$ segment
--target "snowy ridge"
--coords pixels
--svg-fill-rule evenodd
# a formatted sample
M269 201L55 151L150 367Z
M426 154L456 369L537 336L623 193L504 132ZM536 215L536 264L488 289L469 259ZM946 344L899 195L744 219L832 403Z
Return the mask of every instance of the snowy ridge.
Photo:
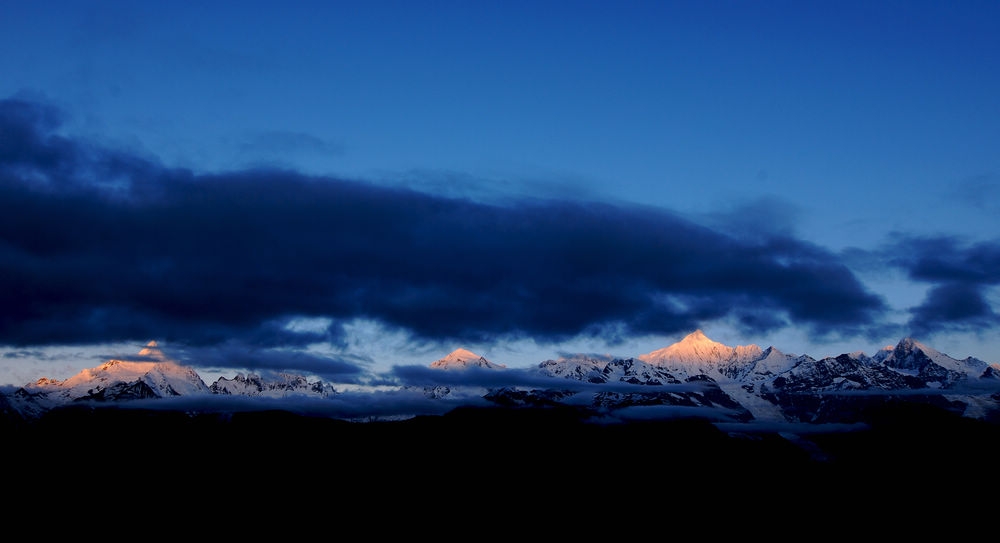
M579 380L594 383L624 382L634 384L652 385L679 384L679 380L666 370L634 358L622 359L600 359L584 356L564 357L557 360L549 360L539 364L538 369L542 374L554 377Z
M963 416L983 418L1000 412L1000 374L995 366L974 358L956 360L907 337L870 358L860 351L817 360L807 355L794 356L783 353L773 346L763 350L755 345L732 347L713 341L699 329L678 342L634 359L599 360L583 357L571 357L546 361L539 365L540 372L550 376L596 383L617 381L645 385L703 382L715 384L729 400L749 411L755 421L840 422L860 415L865 405L886 400L901 394L912 398L917 391L924 395L946 397ZM667 397L657 392L643 391L646 400L638 400L634 393L627 400L632 404L641 401L656 403L676 402L684 393ZM713 403L724 406L727 400L716 398ZM684 400L698 401L699 397L688 395ZM603 407L609 407L605 394Z
M457 369L471 367L479 367L493 369L501 369L507 367L502 364L496 364L488 360L483 356L477 354L462 348L455 350L443 358L431 363L429 367L437 369Z
M739 381L756 381L765 380L789 371L802 362L811 361L811 357L794 357L784 353L772 346L761 352L758 358L745 362L733 362L719 368L720 372L732 379Z
M679 342L658 350L638 356L639 360L657 366L665 368L676 374L686 377L697 375L718 375L720 366L751 363L761 358L763 351L759 346L754 345L731 347L709 339L700 329L689 334Z
M594 383L600 383L607 382L607 377L604 372L605 368L612 359L600 359L581 355L562 357L556 360L548 360L540 363L538 369L545 375Z
M955 359L911 338L905 338L894 347L888 346L875 355L874 359L902 373L917 376L949 377L953 380L958 379L979 378L990 368L990 364L976 358L970 357L963 360Z
M682 412L730 422L767 421L806 423L853 422L870 406L899 397L928 399L966 417L1000 420L1000 366L970 357L959 361L908 337L870 357L859 351L816 360L808 355L787 355L773 346L763 350L755 345L732 347L713 341L699 329L678 342L636 358L618 358L610 356L574 355L541 362L534 369L503 371L478 384L464 383L453 373L441 384L417 386L414 392L430 400L454 404L465 400L487 401L499 405L568 405L588 408L612 418L659 412ZM149 343L134 360L110 360L63 381L42 378L11 393L0 393L0 408L29 418L70 402L152 399L176 396L221 395L254 398L291 398L326 399L339 395L330 383L312 382L300 375L281 373L266 377L241 373L206 386L195 371L165 357L154 341ZM503 370L507 368L467 349L458 349L428 365L435 370Z
M168 359L158 347L156 341L151 341L138 353L144 360L136 361L112 359L95 368L86 369L64 381L60 381L43 378L25 388L30 392L36 393L40 392L65 401L74 401L87 398L116 399L118 394L129 395L138 394L143 397L161 397L209 393L209 388L194 370Z
M312 383L302 376L280 372L268 380L255 375L238 374L234 379L221 378L208 387L194 369L170 359L164 354L155 341L151 341L138 353L137 360L111 359L94 368L85 369L64 381L42 378L17 390L5 399L14 411L27 418L34 418L53 408L71 403L87 401L107 402L187 396L236 395L252 397L286 398L296 396L307 396L321 398L333 396L336 392L331 385L320 382Z
M210 388L210 392L215 394L244 396L249 397L284 398L295 396L326 397L332 396L337 393L333 387L320 381L310 383L304 376L287 373L278 373L266 380L259 375L238 373L232 380L221 376Z

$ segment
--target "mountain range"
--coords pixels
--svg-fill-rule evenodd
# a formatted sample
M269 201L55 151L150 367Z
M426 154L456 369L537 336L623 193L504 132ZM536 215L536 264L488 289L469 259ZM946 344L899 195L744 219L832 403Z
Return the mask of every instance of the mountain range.
M865 412L873 406L902 399L927 403L964 417L992 422L1000 421L1000 366L975 358L955 359L909 337L870 356L860 352L818 359L805 355L788 355L773 347L723 345L696 329L677 343L634 358L599 357L580 355L544 361L533 368L513 369L461 348L428 365L431 370L447 370L450 378L440 384L397 387L401 390L445 405L436 412L451 410L470 398L480 405L511 407L573 406L595 422L624 422L681 416L706 418L718 425L791 423L806 424L865 424ZM187 410L197 409L197 400L222 397L269 400L268 407L279 408L281 400L342 401L349 398L333 384L309 380L300 374L280 373L267 377L241 373L206 384L194 369L170 360L153 341L139 352L138 360L111 360L61 381L46 378L0 394L0 409L8 420L32 420L51 410L71 405L125 405L140 400L182 399ZM397 419L420 414L418 410L393 417Z
M63 497L115 496L113 503L173 503L175 490L212 511L220 497L252 510L264 502L291 515L303 508L318 514L346 500L404 508L449 506L480 514L483 498L513 500L576 527L590 526L589 515L616 518L618 506L642 496L663 518L683 524L694 517L737 530L787 530L795 518L858 530L850 520L875 515L898 533L898 523L924 527L922 520L964 524L974 509L971 496L1000 482L995 460L1000 447L1000 367L974 358L955 359L909 337L870 356L860 352L819 359L755 346L726 346L696 331L673 345L633 358L581 355L543 361L533 368L510 368L463 349L404 374L412 380L395 388L360 392L292 374L241 374L206 384L195 371L170 359L152 342L133 360L111 360L62 381L47 379L0 391L0 434L4 440L5 486L22 509ZM926 510L935 514L920 520L911 513ZM953 503L963 515L942 513Z

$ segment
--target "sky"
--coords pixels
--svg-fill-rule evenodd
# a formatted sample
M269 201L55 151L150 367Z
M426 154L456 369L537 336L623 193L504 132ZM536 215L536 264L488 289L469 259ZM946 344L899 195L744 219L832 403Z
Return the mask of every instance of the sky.
M817 358L878 349L910 336L956 358L1000 359L1000 3L896 1L500 2L81 2L0 0L0 383L25 384L43 376L62 380L108 359L133 356L150 340L209 378L238 370L304 372L332 382L369 382L396 365L426 365L462 347L509 367L527 367L574 352L637 356L678 341L696 328L728 346L753 344Z

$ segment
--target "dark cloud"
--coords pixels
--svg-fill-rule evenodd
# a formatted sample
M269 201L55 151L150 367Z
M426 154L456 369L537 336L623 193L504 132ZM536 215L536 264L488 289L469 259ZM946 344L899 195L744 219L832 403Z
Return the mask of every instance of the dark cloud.
M985 295L983 287L966 283L945 283L934 287L929 291L924 301L918 306L911 309L911 317L909 324L913 336L922 337L941 331L959 331L978 332L1000 324L1000 315L994 312Z
M968 284L987 285L1000 283L1000 240L994 240L969 244L958 238L946 236L928 237L898 236L890 249L892 256L891 261L896 265L906 270L912 279L930 282L958 282Z
M4 352L0 357L10 359L36 359L43 358L45 355L43 351L35 350L18 350L12 351Z
M914 335L923 336L942 331L981 331L1000 323L1000 316L993 309L987 295L988 289L1000 283L1000 240L967 243L958 238L946 236L922 237L900 235L895 237L881 252L890 264L903 270L911 279L932 284L923 302L918 306L911 308L909 325Z
M525 337L552 342L584 334L616 336L688 331L708 320L731 317L749 330L764 332L795 323L820 336L836 331L849 336L870 328L886 307L832 253L779 232L747 239L706 228L663 210L585 201L533 200L495 204L386 186L272 170L250 170L211 175L166 168L151 160L57 135L59 112L30 101L0 101L0 303L0 343L19 345L157 339L204 346L230 341L269 348L343 339L341 325L354 319L374 320L423 340L478 341ZM302 333L284 325L300 317L327 317L333 322L327 330Z
M324 381L345 384L357 383L361 381L362 369L368 361L350 357L338 357L290 349L249 347L242 342L228 341L217 345L205 346L180 346L170 351L170 357L183 364L208 368L238 368L269 377L275 372L304 373L315 376ZM138 359L132 355L129 360Z

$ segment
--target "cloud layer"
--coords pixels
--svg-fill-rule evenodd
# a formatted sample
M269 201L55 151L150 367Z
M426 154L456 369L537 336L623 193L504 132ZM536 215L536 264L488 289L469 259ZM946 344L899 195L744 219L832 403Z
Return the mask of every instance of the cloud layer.
M341 323L365 318L431 341L481 341L529 337L538 341L558 341L582 335L601 335L611 340L633 334L686 332L709 320L728 319L754 333L801 325L816 336L835 334L847 337L875 329L887 308L830 252L782 232L759 236L732 235L688 221L665 210L568 199L525 200L496 204L356 181L274 170L250 170L208 174L166 167L149 158L59 135L61 113L44 104L12 99L0 101L0 208L0 343L20 346L159 338L192 345L214 345L232 341L269 348L341 341ZM291 331L286 324L302 317L327 317L329 328ZM983 283L957 278L960 287Z
M357 379L367 360L361 355L332 356L290 349L318 343L346 347L352 322L365 321L420 342L443 344L483 343L526 338L547 344L589 335L613 344L637 335L685 332L722 319L753 335L795 326L818 340L880 335L889 331L887 302L867 289L846 264L901 270L908 280L930 285L925 300L908 310L905 335L923 337L942 332L983 332L1000 324L991 296L1000 282L1000 241L969 242L953 236L894 235L877 250L850 249L838 255L794 236L790 226L767 218L769 208L749 206L701 224L660 209L567 197L471 199L460 186L424 190L274 169L250 169L210 174L163 166L154 158L61 134L63 113L40 101L0 99L0 345L16 348L7 357L46 345L162 340L171 342L182 359L208 366L305 371L344 382Z
M5 273L0 281L0 342L13 346L161 338L200 346L234 339L262 346L286 346L339 339L343 321L368 318L427 340L476 341L521 337L553 342L583 334L613 337L691 330L706 320L730 318L748 330L764 332L795 324L820 335L835 333L849 336L874 326L886 307L831 252L782 234L751 242L694 224L663 210L569 200L526 200L498 205L354 181L273 170L247 170L212 175L165 167L150 159L59 135L61 113L44 104L9 99L0 103L0 258ZM326 330L292 331L285 324L298 317L329 317L331 325Z
M889 264L903 270L911 280L928 283L931 287L922 303L910 309L910 334L918 337L944 331L975 332L987 330L1000 324L1000 316L993 309L989 297L989 290L1000 283L1000 241L994 240L970 243L952 236L919 237L898 235L882 249L882 253Z

